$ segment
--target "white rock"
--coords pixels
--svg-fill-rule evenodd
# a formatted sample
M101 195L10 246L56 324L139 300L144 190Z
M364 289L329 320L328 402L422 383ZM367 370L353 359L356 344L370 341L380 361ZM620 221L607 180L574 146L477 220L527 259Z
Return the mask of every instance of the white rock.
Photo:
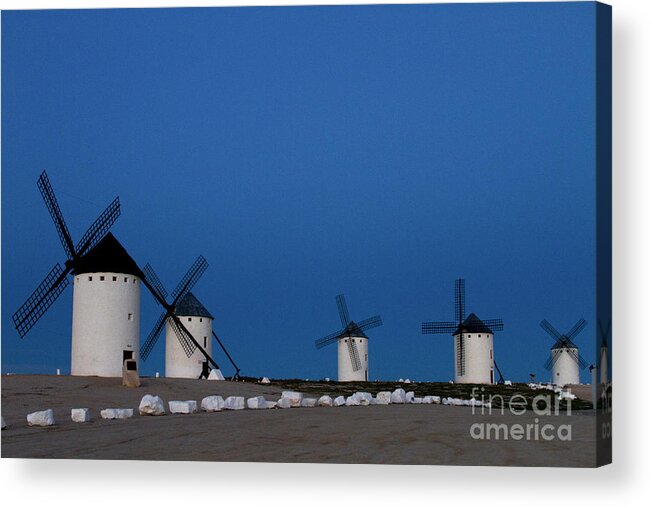
M403 383L404 381L403 377L402 379L401 377L398 381L399 383Z
M360 404L360 399L354 394L346 398L345 405L348 406L359 406Z
M343 397L345 396L337 396L333 401L333 406L337 407L342 406L346 404L346 399Z
M268 377L263 377L261 381L259 382L262 384L270 384L270 381Z
M224 407L224 401L222 397L216 395L212 395L206 397L202 399L201 404L201 409L206 412L214 412L221 411Z
M170 401L168 402L170 413L175 414L189 414L197 412L197 402L194 400L190 400L180 401L176 400L174 401Z
M284 398L288 399L290 402L292 407L299 407L301 406L301 402L303 398L303 394L298 392L290 391L283 391L281 397Z
M406 401L407 403L411 403L414 397L415 397L415 393L412 391L408 391L410 392L406 392Z
M29 426L52 426L56 424L54 418L52 408L47 410L34 412L27 415L27 421Z
M378 392L375 399L377 405L378 404L386 405L391 403L391 395L392 393L388 391L384 391L382 392Z
M566 399L574 400L576 399L576 395L573 394L573 393L565 391L561 391L559 394L559 397L561 400Z
M133 417L134 409L120 409L110 408L108 409L104 409L100 411L100 416L104 419L125 419Z
M266 408L269 409L277 408L276 407L278 403L279 402L271 401L267 401L266 404L267 404Z
M370 405L373 398L372 394L367 392L356 392L355 394L359 400L360 401L360 405Z
M428 404L440 404L441 400L439 396L426 396L424 397L423 398L423 403Z
M512 381L510 380L505 380L504 385L507 386L512 386Z
M208 380L213 380L222 381L226 380L222 373L219 369L213 369L208 376Z
M276 406L281 409L290 408L292 407L292 404L289 398L285 398L281 397L278 401Z
M452 404L456 406L461 406L465 404L463 400L456 398L454 398Z
M262 396L255 396L257 397L248 398L246 402L248 408L251 409L267 409L267 403L266 399Z
M141 400L139 407L139 414L142 415L155 415L153 416L165 415L165 410L163 400L158 396L146 394Z
M71 411L71 420L74 422L80 422L82 423L90 421L90 412L88 408L72 408Z
M1 424L1 430L5 430L7 427L6 423L3 417L0 416Z
M317 404L320 406L327 406L331 407L333 404L333 400L330 396L326 395L323 395L318 399Z
M224 410L241 410L245 408L245 401L244 397L236 396L230 396L225 399L224 405Z
M406 394L404 390L405 389L398 388L391 393L390 402L392 403L399 404L403 404L407 402Z
M315 407L317 402L317 398L303 398L301 402L301 407L310 408Z
M328 377L327 376L324 380L326 381L324 382L330 382L330 378Z
M423 402L423 398L419 397L413 397L411 401L412 404L422 404Z
M407 379L404 380L404 383L409 384L413 382L411 380L407 378Z

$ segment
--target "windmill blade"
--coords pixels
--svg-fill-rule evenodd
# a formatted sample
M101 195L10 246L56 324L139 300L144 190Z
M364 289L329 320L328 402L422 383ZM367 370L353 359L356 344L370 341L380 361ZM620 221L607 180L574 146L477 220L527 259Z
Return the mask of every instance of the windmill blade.
M155 299L159 304L167 298L167 292L164 286L150 264L148 262L143 268L143 272L146 278L152 286L157 293L158 297L155 297Z
M378 315L361 321L357 325L359 330L363 331L377 327L383 325L381 317Z
M346 330L344 329L337 331L319 339L315 341L315 345L317 349L322 348L336 341L343 333Z
M147 359L157 342L165 323L167 316L169 315L168 312L163 312L156 321L145 342L141 347L140 351L140 355L143 361Z
M555 349L558 351L552 353L545 363L544 367L548 370L551 370L552 366L555 365L559 358L562 353L562 349Z
M240 369L235 363L232 357L228 351L225 347L220 339L213 329L212 333L217 342L220 346L226 355L232 365L235 369L234 379L239 377Z
M561 333L557 330L545 319L540 322L540 326L548 333L557 340L560 340L562 337Z
M568 349L567 351L572 358L576 361L581 369L585 369L588 365L587 361L585 361L585 359L579 355L577 351L572 349Z
M14 324L22 339L35 323L45 314L49 307L53 304L69 283L67 276L71 268L63 269L59 263L57 263L26 301L12 316Z
M587 324L587 321L583 318L581 318L566 335L567 340L571 340L575 337L584 329Z
M117 219L121 213L120 208L119 197L116 197L109 205L91 225L78 243L75 250L77 256L82 256L95 246L106 234Z
M39 177L37 183L40 192L57 230L58 235L68 259L72 259L74 255L74 249L73 242L54 193L49 181L49 178L44 170Z
M183 278L172 292L171 296L173 300L172 306L188 292L189 292L208 267L208 263L202 255L199 256L188 270Z
M611 330L612 323L609 319L608 325L605 329L602 324L601 320L599 320L598 325L600 334L602 338L607 339L607 336L610 334Z
M359 356L359 353L354 338L349 338L347 341L349 353L351 360L352 367L353 371L358 371L362 368L361 363Z
M422 334L450 334L454 333L457 329L459 325L457 322L422 322Z
M455 281L455 317L459 323L463 322L465 315L465 279L460 278Z
M601 346L604 347L608 347L608 337L611 331L611 320L609 320L607 328L604 328L600 319L598 324L599 328L599 332L601 336L602 340L602 342Z
M499 331L503 331L504 327L504 325L502 319L488 319L490 320L486 320L482 321L492 332Z
M347 305L344 294L340 294L336 296L336 301L343 329L346 328L350 322L350 319L348 310Z
M170 315L170 323L179 341L188 358L193 354L197 347L197 346L190 334L180 322L180 320L174 315Z

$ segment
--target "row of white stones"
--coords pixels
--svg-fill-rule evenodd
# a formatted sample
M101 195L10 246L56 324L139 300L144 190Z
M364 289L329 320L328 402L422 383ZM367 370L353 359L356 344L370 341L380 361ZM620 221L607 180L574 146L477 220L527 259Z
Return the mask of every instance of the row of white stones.
M473 398L469 400L448 397L432 396L416 397L413 391L407 392L399 388L392 392L388 391L379 392L375 397L369 392L357 392L348 397L340 396L333 398L325 394L319 398L305 397L301 392L283 391L279 401L268 401L262 395L246 399L240 396L230 396L225 399L217 395L208 396L202 399L200 405L201 410L207 412L215 412L223 410L264 409L305 407L309 408L318 406L325 407L380 405L397 404L438 404L460 406L490 406ZM160 397L147 394L141 400L138 410L139 414L157 416L166 414L164 402ZM54 426L56 423L52 409L27 414L28 426ZM177 401L173 400L168 402L169 412L173 414L189 414L198 412L198 405L196 400ZM99 411L102 419L125 419L133 417L135 409L127 408L109 408ZM86 408L72 408L71 413L71 421L83 423L91 421L90 410ZM2 430L7 427L2 418Z

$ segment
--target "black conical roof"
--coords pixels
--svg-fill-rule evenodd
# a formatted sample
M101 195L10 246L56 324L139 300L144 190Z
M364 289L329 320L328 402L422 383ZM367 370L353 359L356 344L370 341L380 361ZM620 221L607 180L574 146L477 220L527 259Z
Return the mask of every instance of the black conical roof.
M354 321L351 321L341 335L343 337L350 337L369 338L359 327Z
M467 333L488 333L493 334L493 332L490 328L486 326L482 320L474 313L470 313L464 321L457 329L454 334Z
M567 340L566 336L561 336L557 341L551 348L551 350L566 349L574 349L578 350L578 347L571 342Z
M109 272L134 275L144 280L144 275L134 260L116 238L109 232L98 244L76 262L72 272L74 275L86 273L101 272Z
M192 316L209 318L214 320L214 318L198 299L189 291L177 304L175 308L175 314L178 316Z

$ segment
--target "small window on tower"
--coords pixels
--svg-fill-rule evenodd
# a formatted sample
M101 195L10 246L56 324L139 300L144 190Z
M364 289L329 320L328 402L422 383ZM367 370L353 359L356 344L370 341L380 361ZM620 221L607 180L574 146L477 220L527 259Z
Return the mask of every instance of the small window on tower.
M133 279L133 284L136 284L136 278Z
M105 277L104 276L100 276L100 281L104 281L105 279Z
M132 313L128 313L128 320L131 321L133 320L133 315Z
M117 281L117 276L113 276L112 278L112 282L113 280L114 282Z
M481 338L481 334L479 334L478 337Z
M207 338L208 337L204 336L203 343L203 347L206 348L207 346Z
M88 281L92 281L92 276L89 276L88 279Z
M202 318L200 318L200 322L202 322Z
M192 320L192 318L190 317L188 317L188 322L191 322Z
M126 277L124 277L124 283L127 283L128 282L128 278Z

